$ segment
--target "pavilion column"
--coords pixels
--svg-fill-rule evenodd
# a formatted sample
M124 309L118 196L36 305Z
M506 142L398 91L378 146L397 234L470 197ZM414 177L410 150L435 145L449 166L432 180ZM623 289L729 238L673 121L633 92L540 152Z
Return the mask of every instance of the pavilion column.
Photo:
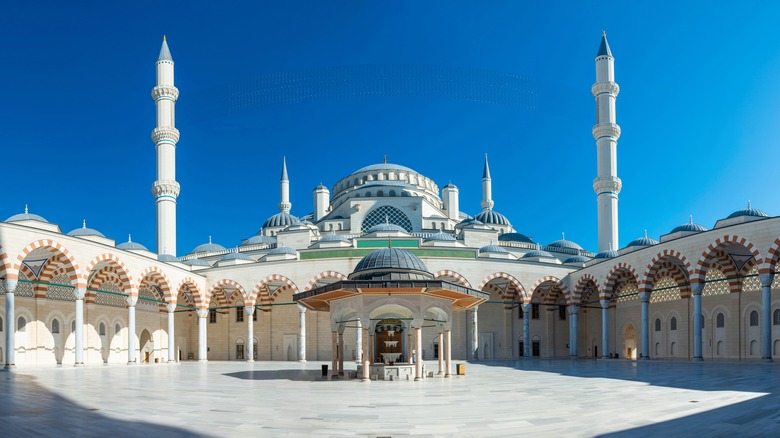
M693 296L693 338L694 360L700 361L703 360L702 347L702 294L704 287L704 283L691 283L690 285Z
M128 364L134 364L137 362L136 349L137 351L136 342L136 326L135 307L138 301L138 296L128 296L126 300L128 307L128 320L127 343L127 348Z
M81 287L77 287L73 290L73 294L76 299L75 304L75 321L76 325L75 340L75 366L84 366L84 338L83 334L84 318L84 299L86 292L86 288Z
M478 330L478 306L475 306L471 312L471 356L474 360L478 360L479 346L479 341L478 337L479 333Z
M775 274L769 273L771 274L760 274L759 276L762 286L762 359L769 361L772 361L772 325L773 323L771 307L771 288Z
M207 362L207 323L206 319L209 313L209 309L197 309L198 323L198 362Z
M570 316L570 356L574 358L578 356L578 316L579 306L575 305L571 305L568 309L568 312Z
M247 362L254 362L254 315L256 311L255 306L245 306L245 313L247 320L247 337L246 346Z
M362 372L361 381L370 381L370 364L368 352L369 352L369 331L368 327L363 327L361 330L362 334L361 338L363 343L361 351L366 353L361 356L358 356L358 359L362 361Z
M5 354L5 368L10 368L15 367L15 337L16 329L15 306L15 290L17 286L17 280L11 280L5 279L5 300L6 298L5 307L6 311L5 330L6 347Z
M526 357L531 357L532 351L531 346L530 327L530 323L532 307L532 303L528 303L523 305L523 338L524 350L521 354Z
M166 307L168 314L168 363L175 363L177 359L175 344L175 314L176 304L167 304Z
M436 374L440 375L443 374L443 349L444 345L443 339L443 335L442 331L439 331L438 336L438 373Z
M609 317L608 312L609 304L609 300L599 300L602 308L602 348L603 352L602 357L605 358L609 358L609 347L608 326L609 328L608 319Z
M344 341L343 332L338 332L338 358L339 376L344 376Z
M639 294L641 301L641 323L642 327L641 331L642 341L642 359L649 359L649 306L650 292L640 292Z
M423 372L422 367L423 362L422 357L422 332L421 327L415 327L416 346L415 375L415 381L418 381L422 379Z
M408 364L412 364L413 362L413 331L410 324L408 335L407 338L407 350Z
M446 363L445 378L451 377L451 352L452 348L451 339L451 331L448 327L445 331L446 344L447 343L445 352L446 356Z
M335 378L338 376L337 362L338 354L338 342L337 344L338 335L336 331L332 331L332 362L331 366L332 370L332 377Z
M356 359L355 359L358 363L362 363L363 347L363 332L362 323L359 319L357 322L356 337L356 344L355 355Z
M306 362L306 321L305 317L306 307L298 304L299 318L299 325L298 348L298 360L301 362Z

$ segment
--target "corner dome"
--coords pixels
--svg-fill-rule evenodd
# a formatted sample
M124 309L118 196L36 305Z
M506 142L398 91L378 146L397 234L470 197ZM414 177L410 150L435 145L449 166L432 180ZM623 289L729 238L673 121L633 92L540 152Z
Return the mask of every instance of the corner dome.
M683 224L674 228L670 233L683 232L701 232L708 231L708 229L701 225L693 223L692 217L691 215L689 223Z
M272 249L266 253L268 254L266 255L274 255L285 254L296 255L297 251L293 248L284 246L279 246L279 247Z
M563 263L565 264L570 263L584 263L589 261L590 260L588 257L577 255L579 256L574 256L566 259Z
M571 249L578 250L582 250L583 248L575 242L563 238L553 242L547 245L549 247L556 248Z
M485 224L490 224L507 226L511 226L511 225L507 218L502 214L490 209L485 209L473 218Z
M433 279L433 275L428 270L424 263L415 255L408 251L396 248L382 248L367 255L359 262L349 277L350 280L399 280L403 279L412 280L418 280Z
M646 230L644 236L634 240L629 243L626 247L635 247L650 246L659 244L659 241L648 237Z
M407 233L407 230L400 226L395 224L387 223L381 223L374 226L367 230L366 234L370 234L376 232L385 232L396 231L400 232Z
M451 234L447 233L443 231L439 231L438 233L432 234L426 238L425 237L424 242L435 241L456 241L457 239Z
M508 251L500 246L499 245L491 244L492 245L487 245L482 247L479 249L479 253L508 253Z
M116 248L124 250L139 250L148 251L148 249L144 246L143 245L138 243L131 240L131 236L128 236L128 241L120 244L116 245Z
M225 251L226 248L218 244L212 243L210 235L209 238L209 242L199 245L193 249L190 253L210 252Z
M619 254L615 251L611 249L610 249L599 252L600 253L595 254L594 259L605 259L614 258L618 256Z
M276 244L277 240L275 237L268 236L262 235L256 235L242 241L242 245L267 244Z
M766 213L760 210L755 209L751 207L750 201L748 201L747 208L736 211L729 215L727 219L743 216L762 217L770 217Z
M50 223L46 219L41 216L34 214L30 214L28 210L27 205L25 205L25 209L24 213L16 214L12 216L5 220L6 223L8 223L28 220L39 221L39 222Z
M198 258L195 258L182 262L186 265L193 267L211 267L211 265L207 262Z
M262 228L275 227L280 227L299 224L300 220L296 217L288 213L284 212L280 212L270 217L266 220L262 226Z
M67 233L68 236L75 237L96 236L106 238L103 234L96 230L91 228L86 228L86 221L84 221L82 227L73 230Z
M554 258L554 256L549 252L542 250L533 250L523 255L522 258L544 257L550 258Z
M532 239L528 236L526 236L520 233L512 232L514 233L506 233L499 235L498 239L500 242L504 241L515 242L530 243L534 243Z

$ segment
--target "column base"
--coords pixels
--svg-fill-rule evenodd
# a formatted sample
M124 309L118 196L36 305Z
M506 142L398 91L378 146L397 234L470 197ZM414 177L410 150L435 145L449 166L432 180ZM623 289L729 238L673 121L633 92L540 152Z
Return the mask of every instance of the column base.
M441 372L443 371L439 371L438 370L437 375L441 375L445 373Z
M443 376L446 378L451 378L451 374L449 373L447 373Z
M650 360L650 357L646 356L643 356L638 359L640 360Z
M208 361L208 359L199 359L198 362L201 363L207 363Z
M772 357L762 357L762 361L768 362L772 362L773 361Z
M3 369L6 370L14 370L16 367L16 365L12 363L10 364L5 364Z
M254 359L249 359L245 361L248 363L253 363L255 362Z
M420 381L423 379L420 377L416 377L415 376L414 381Z
M694 357L693 360L698 362L703 361L703 357L699 356L700 357Z
M307 362L307 360L305 359L300 359L297 361L302 362Z
M80 363L76 363L75 362L74 367L85 367L85 364L82 362L78 362Z
M604 359L608 359L612 358L608 355L605 355L600 358Z

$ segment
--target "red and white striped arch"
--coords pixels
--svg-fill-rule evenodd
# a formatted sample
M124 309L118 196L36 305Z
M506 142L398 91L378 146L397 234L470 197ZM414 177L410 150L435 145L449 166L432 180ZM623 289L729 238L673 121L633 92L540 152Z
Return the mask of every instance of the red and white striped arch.
M272 274L259 282L253 289L249 296L247 305L253 305L257 304L266 305L270 305L273 301L274 297L269 295L267 285L274 283L280 283L284 286L275 291L274 296L287 288L292 289L293 294L298 293L298 288L290 279L285 276L278 274ZM270 307L265 307L263 311L270 311Z
M519 280L510 274L503 272L497 272L491 274L484 278L477 289L480 290L484 290L492 280L503 279L508 281L516 289L516 293L523 302L528 299L526 290L522 285ZM513 300L515 297L510 293L502 291L502 300L509 301Z
M615 288L620 283L627 281L631 282L638 287L639 281L639 277L634 267L627 263L621 262L611 268L600 291L599 300L611 300L615 292Z
M172 294L171 283L165 273L156 266L150 266L139 275L131 293L136 294L131 296L137 296L138 290L144 286L145 282L150 281L157 283L163 292L166 302L170 303L174 302Z
M677 266L685 278L681 282L686 283L692 272L692 268L691 264L683 254L678 251L671 249L666 249L655 255L647 266L643 275L640 280L639 289L640 293L651 291L657 275L659 271L663 266L664 262L669 262ZM679 280L675 278L680 285Z
M587 273L579 278L574 288L574 292L571 305L575 303L581 304L584 299L590 300L601 296L601 290L596 277L591 274ZM589 288L593 289L587 297L583 296L584 292Z
M180 281L175 289L176 293L175 298L172 294L166 293L166 302L170 303L174 302L174 299L178 297L178 292L183 289L186 289L192 296L196 307L200 308L204 308L208 307L208 303L199 288L196 281L190 277L186 277Z
M54 255L59 255L63 256L66 263L67 273L71 280L71 283L77 287L86 287L86 282L81 280L78 275L79 267L75 259L71 254L69 250L59 243L49 239L43 239L31 243L24 248L14 261L10 269L6 273L6 278L13 280L18 279L18 274L23 261L31 252L40 249L44 249L48 250Z
M753 255L754 261L759 267L759 274L764 264L757 248L754 244L745 238L728 234L718 238L705 249L700 256L693 273L690 277L690 282L695 283L704 282L707 270L713 260L717 259L718 252L728 246L735 245L741 246L748 252ZM735 276L739 274L734 266L733 274L724 272L727 277ZM726 258L725 263L721 262L723 266L734 265L730 259Z
M524 302L526 304L530 304L534 296L541 287L549 283L553 286L557 287L563 295L568 304L571 301L570 294L566 286L559 278L552 276L545 276L535 281L530 291L532 291Z
M472 287L466 278L460 274L454 271L448 270L442 270L437 272L434 276L434 278L439 279L443 277L448 277L456 280L458 284L470 288Z
M123 261L113 254L105 253L96 257L88 263L82 275L89 283L90 277L94 275L99 275L104 271L114 272L121 281L121 283L117 285L122 289L123 293L130 295L133 286L129 272ZM97 271L93 272L97 267Z
M336 271L325 271L318 273L315 277L310 280L304 288L304 291L308 291L315 287L318 282L323 279L330 278L335 278L335 281L340 281L347 280L347 276L344 275Z
M225 305L227 305L227 293L224 292L226 287L234 289L240 294L242 302L247 303L247 295L245 290L240 284L235 281L231 279L221 279L213 284L209 289L208 293L206 297L206 301L210 302L215 293L221 293L222 297L224 300Z

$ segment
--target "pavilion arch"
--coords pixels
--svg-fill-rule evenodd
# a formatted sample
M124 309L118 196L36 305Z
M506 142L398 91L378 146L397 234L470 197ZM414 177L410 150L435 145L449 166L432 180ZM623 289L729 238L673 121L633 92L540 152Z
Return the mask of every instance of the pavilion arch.
M703 251L698 261L695 269L693 273L690 277L692 282L704 282L707 270L716 262L726 269L722 271L726 277L734 277L743 272L746 267L750 268L754 264L758 265L760 270L764 264L759 252L752 242L738 236L732 235L724 235L713 242Z
M240 294L242 300L245 304L247 301L247 295L245 289L237 282L231 279L221 279L215 283L210 287L205 300L210 302L213 295L220 292L224 296L225 302L229 302L233 300L236 292Z
M443 277L454 279L456 284L459 284L465 287L472 288L471 284L468 281L465 277L458 273L454 271L448 270L442 270L437 272L434 276L434 278L439 279L444 279Z
M131 277L125 264L116 256L110 253L106 253L96 257L88 263L81 276L86 280L86 284L89 285L93 279L101 274L101 272L107 268L117 276L121 282L120 286L124 293L129 295L132 288L132 284Z
M75 259L67 249L59 243L48 239L43 239L31 243L25 247L15 260L10 269L6 269L6 278L10 280L16 280L24 260L29 256L37 257L46 255L47 260L52 257L61 258L62 262L66 267L67 273L71 281L71 284L77 287L86 287L86 279L79 278L79 267Z
M263 311L269 311L274 298L277 294L287 288L291 289L293 294L298 293L298 287L288 278L279 274L273 274L261 280L254 288L247 298L246 305L264 305Z
M173 292L170 285L170 281L166 275L157 266L150 266L143 271L139 276L136 282L136 291L142 287L145 282L152 281L157 284L162 292L166 302L175 303L175 299L172 295Z
M634 267L627 263L621 262L611 268L608 274L601 289L600 300L610 300L612 299L617 288L627 281L632 283L637 287L639 283L639 278Z
M324 283L328 284L332 282L324 282L321 280L328 279L336 279L333 281L341 281L349 279L345 275L335 271L323 271L314 276L307 284L304 288L304 292L310 290L313 288L318 287Z
M601 297L601 292L596 277L590 274L585 274L579 278L575 286L572 301L577 304L583 304L595 298L598 299Z
M489 275L484 279L482 281L477 289L482 291L490 285L498 291L503 302L504 301L513 301L517 297L522 302L529 298L525 289L520 282L513 276L504 272L498 272ZM503 287L493 285L492 283L497 281L498 282L505 282L505 286Z
M425 308L422 313L424 318L429 315L433 317L436 324L440 324L451 323L452 319L452 311L438 304L432 304Z
M654 281L659 277L659 273L664 270L669 270L673 265L678 269L669 274L677 283L681 290L681 295L686 295L690 291L690 287L687 282L691 275L691 265L685 257L678 251L670 249L666 249L656 255L647 266L639 285L639 292L649 292L652 290Z
M178 297L178 291L185 290L190 293L197 308L207 308L205 297L204 299L203 294L199 289L195 280L190 277L186 277L180 281L176 288L177 293L176 297ZM174 303L174 297L166 294L165 301L170 303Z

